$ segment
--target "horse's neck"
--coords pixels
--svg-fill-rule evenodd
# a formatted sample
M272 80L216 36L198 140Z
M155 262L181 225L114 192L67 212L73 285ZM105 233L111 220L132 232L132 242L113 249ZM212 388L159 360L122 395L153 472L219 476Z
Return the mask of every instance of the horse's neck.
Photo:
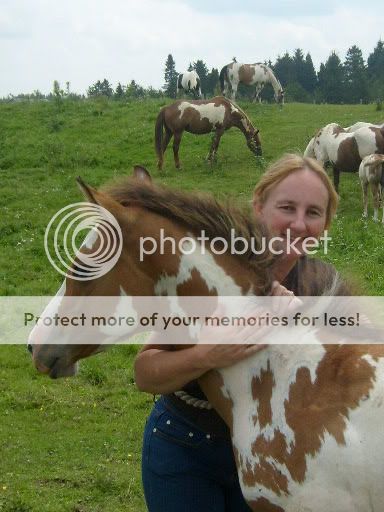
M233 119L233 124L244 134L247 139L251 136L253 126L252 124L245 114L245 113L240 110L239 109L237 114Z
M273 88L276 95L282 90L282 87L279 81L275 76L273 72L269 67L268 70L268 74L269 80Z

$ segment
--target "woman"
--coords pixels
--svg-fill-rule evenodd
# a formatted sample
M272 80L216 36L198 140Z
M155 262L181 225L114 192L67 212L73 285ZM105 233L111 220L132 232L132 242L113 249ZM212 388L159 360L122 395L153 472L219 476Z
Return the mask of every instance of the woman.
M181 351L172 351L172 345L161 344L158 335L154 335L149 344L144 346L135 361L135 373L137 386L141 390L162 396L156 403L146 425L144 436L142 467L144 490L149 512L225 512L250 511L242 496L237 475L228 428L214 410L191 406L173 393L182 389L192 398L188 401L209 407L196 380L209 370L229 366L257 352L263 346L242 344L223 344L213 345L199 344ZM279 260L274 270L275 284L272 294L320 295L330 283L324 278L321 290L313 276L317 272L334 276L335 272L324 272L331 267L318 260L311 260L304 256L303 242L310 237L318 239L329 226L337 207L338 197L326 173L316 161L295 155L286 155L269 167L255 188L253 204L255 213L265 224L271 234L286 239L289 231L291 239L299 238L296 244L298 251L286 251Z

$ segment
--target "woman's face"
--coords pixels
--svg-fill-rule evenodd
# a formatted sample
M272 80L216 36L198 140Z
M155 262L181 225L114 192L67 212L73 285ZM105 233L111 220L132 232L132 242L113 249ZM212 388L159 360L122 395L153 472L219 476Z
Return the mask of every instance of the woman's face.
M290 229L290 240L299 239L295 245L300 255L304 254L303 241L310 237L319 238L325 229L327 208L329 200L328 190L321 180L312 170L302 169L291 174L283 180L271 190L264 204L256 203L254 207L256 213L266 225L272 235L286 239ZM300 256L293 252L285 256L294 261ZM285 253L286 244L283 244Z

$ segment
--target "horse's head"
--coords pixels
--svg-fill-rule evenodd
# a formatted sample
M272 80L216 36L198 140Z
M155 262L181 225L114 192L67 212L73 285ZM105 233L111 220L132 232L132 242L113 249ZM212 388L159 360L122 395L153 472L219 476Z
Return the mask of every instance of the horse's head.
M314 149L315 141L315 137L312 137L309 142L304 152L304 157L316 158L315 152Z
M284 104L284 97L285 93L283 89L279 89L275 97L276 102L281 106L285 105Z
M259 129L256 128L252 126L250 129L250 135L247 139L247 145L256 156L262 156L261 140L260 137L259 133Z
M95 313L110 316L124 308L137 312L138 297L173 296L236 295L248 294L265 295L270 292L272 281L271 272L267 272L273 260L267 251L260 255L253 252L252 248L260 246L261 237L266 235L261 226L251 221L248 216L232 208L225 207L212 198L179 192L153 185L145 168L136 167L134 178L104 191L98 191L79 181L80 186L88 201L103 208L112 215L117 222L121 232L120 249L114 247L108 233L98 228L88 237L76 256L61 288L40 317L61 318L94 306L93 298L105 298ZM72 329L46 327L44 323L37 325L30 334L29 343L36 369L53 377L73 375L76 371L76 361L99 351L104 344L128 338L139 329L123 325L123 329L78 329L79 323ZM93 277L92 253L98 254L108 248L110 252L108 258L118 257L114 264L104 274ZM228 247L232 247L233 236L254 239L247 252L242 251L231 254ZM190 252L190 242L192 238L197 241L217 240L214 245L202 246L202 242L196 243L194 251ZM223 251L223 243L228 248ZM212 253L212 247L218 249ZM204 239L199 239L200 232Z

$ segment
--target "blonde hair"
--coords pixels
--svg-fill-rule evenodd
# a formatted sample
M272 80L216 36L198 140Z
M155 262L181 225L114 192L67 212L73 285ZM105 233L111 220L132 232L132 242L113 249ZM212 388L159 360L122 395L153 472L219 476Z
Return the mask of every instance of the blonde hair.
M329 227L337 209L338 203L338 196L330 179L324 169L315 159L294 154L286 154L275 162L270 165L262 176L254 189L253 202L259 204L263 205L272 189L275 187L288 176L294 172L306 169L314 172L321 180L328 192L329 198L326 213L326 221L325 230Z

